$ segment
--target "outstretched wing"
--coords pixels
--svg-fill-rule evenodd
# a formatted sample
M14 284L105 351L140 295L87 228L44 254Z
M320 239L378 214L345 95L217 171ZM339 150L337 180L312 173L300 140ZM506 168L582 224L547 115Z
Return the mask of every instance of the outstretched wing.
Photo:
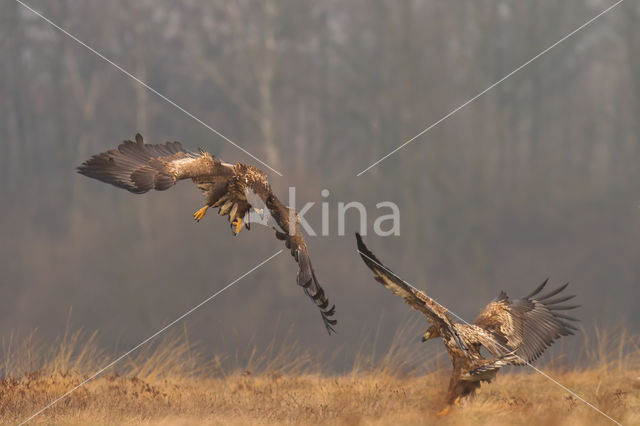
M338 321L330 318L335 314L335 305L331 305L316 277L311 262L307 245L298 225L297 214L292 210L279 201L279 199L272 193L270 188L266 188L262 191L256 191L263 200L277 226L275 228L277 238L284 241L287 248L290 249L292 255L298 264L299 268L297 276L297 284L303 288L305 293L309 296L320 310L321 316L325 326L329 334L336 332L333 327Z
M144 193L152 189L159 190L166 190L176 184L178 180L190 178L197 180L207 179L212 182L217 178L223 178L233 174L233 167L215 160L210 154L202 152L198 154L190 152L184 149L180 142L168 142L164 144L145 144L141 135L136 133L135 142L129 140L119 145L117 149L95 155L78 167L78 172L84 175L138 194Z
M567 287L568 283L543 296L537 296L549 280L545 280L537 289L527 296L513 301L503 292L493 301L487 305L478 317L474 320L474 324L488 331L496 340L499 345L508 350L509 354L496 362L501 365L511 364L524 365L533 362L556 340L562 336L573 335L577 329L570 321L579 321L560 312L576 308L578 305L563 305L562 303L572 299L575 295L564 296L553 298Z
M425 314L431 322L439 324L444 338L447 333L452 336L456 343L464 353L468 353L466 345L462 341L449 317L448 318L447 309L429 297L423 292L415 288L399 278L392 271L385 267L365 245L360 235L356 232L357 245L358 251L365 264L374 272L376 280L395 294L401 296L409 306Z

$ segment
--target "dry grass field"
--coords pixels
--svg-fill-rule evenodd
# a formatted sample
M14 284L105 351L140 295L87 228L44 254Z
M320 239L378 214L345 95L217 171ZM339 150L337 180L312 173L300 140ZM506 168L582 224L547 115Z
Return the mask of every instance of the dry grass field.
M221 424L327 424L332 425L431 424L497 424L588 425L613 423L528 367L501 372L493 383L483 385L474 398L466 400L446 417L437 417L448 381L447 356L434 372L421 372L406 361L416 355L403 352L402 338L396 339L385 356L378 360L357 356L352 370L340 375L323 375L317 358L289 343L255 350L243 366L226 367L223 359L208 360L181 335L174 334L122 360L116 370L108 370L32 420L32 424L129 424L164 425ZM81 332L66 335L54 345L41 344L34 336L7 338L3 343L3 377L0 382L0 422L8 424L20 423L113 360L100 351L93 336L83 339ZM569 368L549 362L540 366L547 373L625 425L640 424L640 352L637 339L619 332L599 333L595 343L585 342L585 359L579 367Z

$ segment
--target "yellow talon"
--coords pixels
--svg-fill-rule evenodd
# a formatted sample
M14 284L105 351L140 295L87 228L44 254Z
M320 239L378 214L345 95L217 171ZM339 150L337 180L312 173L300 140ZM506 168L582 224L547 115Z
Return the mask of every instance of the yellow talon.
M437 413L437 416L442 417L448 415L451 410L451 406L449 405L447 405L444 409Z
M198 222L204 217L209 207L209 205L206 205L194 213L194 220Z
M232 223L233 227L234 225L235 227L233 231L234 235L238 235L242 229L243 223L243 219L241 218L236 218Z

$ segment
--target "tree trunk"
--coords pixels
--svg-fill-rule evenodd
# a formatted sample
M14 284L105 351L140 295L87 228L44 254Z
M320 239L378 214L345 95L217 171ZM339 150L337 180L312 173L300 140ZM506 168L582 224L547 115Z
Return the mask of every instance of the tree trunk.
M260 102L260 116L259 125L261 134L265 148L267 162L271 167L279 169L278 153L275 144L273 90L275 73L276 59L275 22L277 12L275 4L273 0L266 0L264 4L266 20L263 49L263 60L260 68L258 72L258 79Z

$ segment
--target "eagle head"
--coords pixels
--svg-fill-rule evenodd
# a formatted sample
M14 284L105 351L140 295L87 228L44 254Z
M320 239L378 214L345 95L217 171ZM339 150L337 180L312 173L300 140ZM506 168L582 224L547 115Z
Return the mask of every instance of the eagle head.
M422 342L426 342L427 340L441 336L439 328L435 327L435 325L431 325L424 334L421 339Z

